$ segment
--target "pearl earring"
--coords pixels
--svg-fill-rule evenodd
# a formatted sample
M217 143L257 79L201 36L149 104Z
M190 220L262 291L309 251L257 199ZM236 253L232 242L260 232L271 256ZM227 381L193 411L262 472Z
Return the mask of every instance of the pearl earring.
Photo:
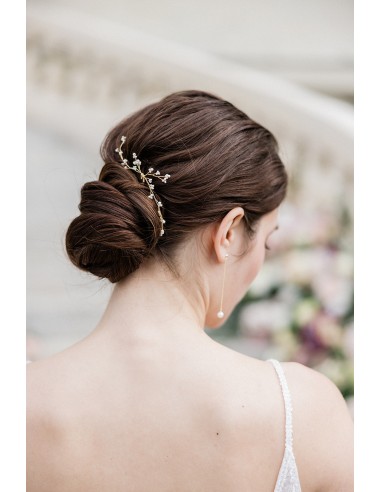
M224 317L224 313L222 310L223 297L224 287L225 278L226 268L226 262L228 255L228 253L226 253L225 256L224 269L222 285L221 296L220 305L220 309L217 314L217 317L221 319Z

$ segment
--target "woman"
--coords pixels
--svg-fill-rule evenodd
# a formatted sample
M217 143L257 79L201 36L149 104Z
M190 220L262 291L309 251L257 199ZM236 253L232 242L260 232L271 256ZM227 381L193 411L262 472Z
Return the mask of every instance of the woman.
M336 386L325 376L300 364L258 360L235 352L212 340L204 331L205 327L217 329L226 320L254 280L263 263L270 236L278 226L277 213L286 193L287 177L272 134L229 103L213 95L198 91L177 92L134 113L113 128L102 143L101 153L104 163L98 181L86 183L81 190L80 214L69 226L65 240L68 256L77 267L116 284L101 320L90 335L57 355L28 365L27 428L27 479L29 492L90 491L184 492L353 491L352 448L352 421L344 400Z

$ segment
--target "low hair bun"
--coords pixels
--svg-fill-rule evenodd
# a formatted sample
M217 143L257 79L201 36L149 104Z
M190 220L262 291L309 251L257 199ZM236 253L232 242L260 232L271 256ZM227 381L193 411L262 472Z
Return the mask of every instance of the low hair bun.
M79 206L81 214L72 221L68 228L66 235L66 251L72 263L80 269L91 273L100 278L107 278L113 283L117 282L137 269L144 259L149 256L156 244L160 235L160 225L154 205L148 197L144 184L140 183L136 177L128 173L115 163L106 163L103 167L98 181L87 182L81 187L81 200Z
M173 93L130 114L111 128L102 141L100 152L104 165L100 173L99 180L85 184L81 191L80 216L73 220L67 232L66 247L70 259L77 267L116 283L140 267L145 258L153 258L168 268L176 278L180 278L181 251L196 232L220 222L227 213L235 207L242 207L244 211L244 229L247 241L247 250L256 233L258 224L262 217L278 207L287 195L288 175L278 152L277 142L273 134L231 103L213 94L196 90L186 90Z

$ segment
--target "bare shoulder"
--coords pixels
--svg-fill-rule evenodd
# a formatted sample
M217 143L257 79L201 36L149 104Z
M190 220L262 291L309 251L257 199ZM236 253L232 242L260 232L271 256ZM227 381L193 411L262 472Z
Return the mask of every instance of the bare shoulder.
M57 421L56 414L53 410L55 406L49 398L49 394L51 389L50 378L45 370L45 364L42 362L34 362L27 365L26 390L26 470L27 488L28 492L42 492L50 490L58 490L56 483L52 482L53 472L57 464L57 453L52 453L55 443L59 440L60 434L60 427Z
M291 394L293 409L294 448L296 460L300 469L301 481L303 490L303 481L308 486L310 477L319 477L319 485L316 490L348 492L353 490L353 422L346 403L338 387L327 377L323 374L299 363L294 362L282 363Z
M58 361L53 357L44 359L27 364L26 371L26 407L27 421L33 421L35 429L38 422L43 423L46 430L48 427L48 420L52 420L53 416L58 420L63 413L60 408L58 397L62 392L63 383L70 378L70 373L65 369L65 365L58 359Z
M42 410L46 404L46 396L49 400L49 394L51 391L51 384L53 384L56 374L56 370L53 363L53 366L49 359L30 362L26 367L26 394L27 416L31 416Z
M37 491L37 484L41 483L40 477L42 472L40 464L44 461L45 455L44 448L49 438L49 425L48 418L43 403L43 384L38 377L39 370L38 363L28 363L26 369L26 470L27 490L32 492Z
M341 411L351 419L345 400L337 386L326 376L322 373L297 362L282 362L281 364L284 370L287 380L290 380L290 384L299 384L301 388L303 387L303 393L307 392L309 397L316 397L322 406L327 405L333 405L335 409Z

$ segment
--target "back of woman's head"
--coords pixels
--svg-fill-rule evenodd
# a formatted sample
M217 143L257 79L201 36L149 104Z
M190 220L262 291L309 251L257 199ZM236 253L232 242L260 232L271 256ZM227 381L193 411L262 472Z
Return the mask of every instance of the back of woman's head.
M254 235L256 226L261 217L279 206L286 194L287 174L277 152L277 143L272 134L230 103L214 95L199 91L183 91L172 94L136 112L119 123L107 134L100 148L104 164L98 180L84 184L81 190L80 215L71 222L66 235L66 248L70 259L76 266L101 278L107 278L114 283L136 270L145 259L153 255L163 260L175 274L174 253L189 234L209 224L218 222L233 208L239 206L245 210L244 225L249 239ZM165 234L161 235L162 224L155 201L149 198L150 189L137 172L122 167L120 157L116 150L120 145L122 136L126 137L123 147L123 156L131 163L135 152L141 162L141 171L146 173L150 167L171 175L167 183L157 179L154 183L155 192L162 203L161 211L165 221Z

